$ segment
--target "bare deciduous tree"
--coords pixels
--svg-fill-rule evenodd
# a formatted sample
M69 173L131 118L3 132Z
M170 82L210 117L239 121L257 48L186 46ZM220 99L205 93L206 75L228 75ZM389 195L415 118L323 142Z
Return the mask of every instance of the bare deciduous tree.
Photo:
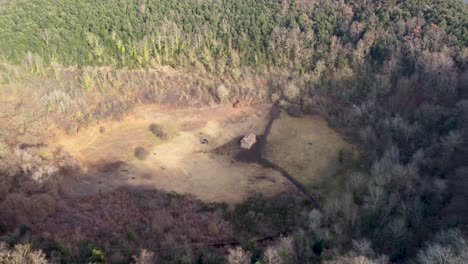
M234 249L229 249L229 251L227 259L228 264L250 264L251 262L250 257L251 259L251 255L248 251L244 251L241 247L238 247Z
M151 264L155 263L155 256L154 252L144 249L142 250L141 250L139 255L134 257L135 264Z
M15 245L14 249L10 250L6 247L5 243L1 242L0 245L0 263L23 264L47 264L48 262L45 255L42 251L33 251L30 245Z
M423 53L418 65L421 76L424 83L428 89L435 89L439 92L454 92L457 86L456 79L457 81L457 72L455 64L453 60L450 55L444 52L432 52L425 50Z
M468 262L468 243L463 237L458 229L450 229L452 230L443 231L438 234L437 235L432 243L427 244L425 248L419 251L417 255L418 262L422 264L462 264Z

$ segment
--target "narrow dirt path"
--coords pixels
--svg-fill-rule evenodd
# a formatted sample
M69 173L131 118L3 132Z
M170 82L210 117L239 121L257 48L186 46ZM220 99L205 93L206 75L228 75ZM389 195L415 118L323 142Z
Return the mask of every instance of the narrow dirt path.
M246 245L238 241L231 241L233 242L229 242L207 243L191 243L180 246L175 248L183 248L187 246L188 246L192 248L215 247L215 248L232 247ZM286 237L292 232L286 231L285 232L281 232L274 235L255 239L248 240L251 242L262 243L273 241L281 237ZM164 246L151 250L157 252L170 249L166 246ZM174 250L174 247L170 248Z
M269 115L269 121L262 135L258 136L258 143L253 146L250 150L244 150L236 156L237 160L245 162L253 162L272 169L278 172L287 179L302 192L305 196L312 204L317 209L321 210L320 205L317 200L307 188L301 183L292 176L285 170L278 165L272 162L265 158L265 151L267 144L267 139L274 122L280 115L280 110L277 104L274 104L271 109Z

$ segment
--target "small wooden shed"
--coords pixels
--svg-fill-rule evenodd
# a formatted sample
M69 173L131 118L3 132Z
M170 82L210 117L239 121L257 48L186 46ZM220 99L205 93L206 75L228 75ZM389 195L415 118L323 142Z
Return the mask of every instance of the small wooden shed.
M248 149L250 149L256 142L256 135L252 133L242 138L241 143L241 148Z

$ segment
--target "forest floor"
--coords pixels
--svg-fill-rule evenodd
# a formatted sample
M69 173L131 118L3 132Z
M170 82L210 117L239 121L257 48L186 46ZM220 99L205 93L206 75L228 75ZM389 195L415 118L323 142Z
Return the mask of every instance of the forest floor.
M75 135L68 135L55 131L56 137L49 144L51 149L61 146L81 163L86 172L77 179L68 179L67 183L62 185L63 190L70 196L81 196L107 192L126 186L153 188L165 191L191 195L205 202L216 202L239 203L255 193L261 193L268 198L283 192L297 192L296 188L278 172L259 164L242 162L235 158L240 151L239 142L242 136L251 133L261 135L268 122L271 105L261 104L247 107L216 106L203 108L191 108L175 109L153 106L138 106L133 114L121 121L102 122L82 129ZM306 186L311 186L321 176L332 174L337 163L340 150L351 147L318 116L307 116L300 118L292 118L283 113L274 123L270 134L267 138L266 157L279 165ZM149 131L150 124L157 124L166 132L167 138L162 140ZM136 147L142 147L149 153L145 159L139 159L134 156ZM206 144L200 143L204 139L208 140Z

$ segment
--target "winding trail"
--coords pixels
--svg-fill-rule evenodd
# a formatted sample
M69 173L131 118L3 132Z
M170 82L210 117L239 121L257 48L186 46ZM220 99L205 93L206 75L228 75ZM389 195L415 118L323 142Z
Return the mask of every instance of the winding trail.
M280 110L277 104L274 104L271 109L269 115L269 121L262 135L258 137L258 143L253 146L250 150L242 150L236 157L237 160L244 162L249 162L256 163L274 170L278 172L292 183L297 188L302 192L307 199L311 202L312 206L321 211L321 207L317 200L307 188L281 167L265 158L265 151L267 144L267 138L274 122L280 115ZM192 247L213 247L217 248L239 246L243 245L238 241L234 241L232 242L222 242L210 244L199 243L191 244ZM272 241L282 236L287 236L291 233L288 230L274 235L250 240L258 243ZM156 251L165 250L163 246L162 248L156 249Z
M212 247L219 248L230 247L241 246L244 244L238 241L231 241L233 242L229 242L207 243L191 243L176 247L175 248L184 248L184 247L189 246L193 248ZM286 237L291 233L288 231L284 231L286 232L281 232L274 235L261 238L259 238L248 240L251 242L262 243L272 241L281 237ZM170 249L174 249L174 248L174 247L169 248L168 246L163 246L158 248L152 249L152 251L156 251L157 252Z

